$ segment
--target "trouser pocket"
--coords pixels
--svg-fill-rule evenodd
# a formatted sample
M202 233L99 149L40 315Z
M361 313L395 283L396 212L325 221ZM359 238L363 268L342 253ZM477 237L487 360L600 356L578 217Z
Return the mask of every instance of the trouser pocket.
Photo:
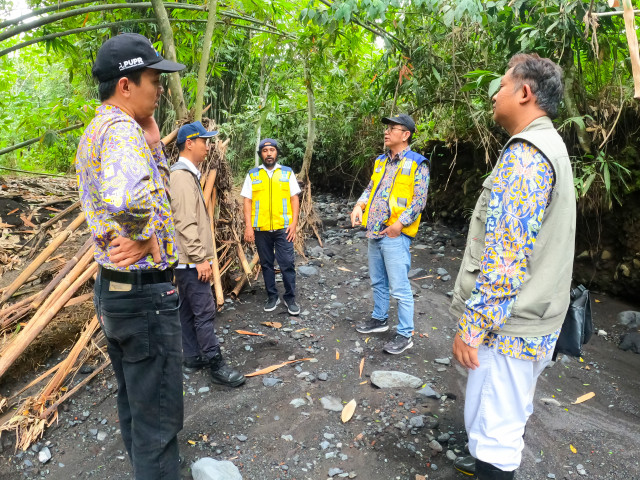
M121 350L123 362L139 362L151 356L150 339L149 312L140 309L140 302L144 299L128 300L120 300L117 305L111 305L107 302L101 302L102 325L107 339L117 344Z

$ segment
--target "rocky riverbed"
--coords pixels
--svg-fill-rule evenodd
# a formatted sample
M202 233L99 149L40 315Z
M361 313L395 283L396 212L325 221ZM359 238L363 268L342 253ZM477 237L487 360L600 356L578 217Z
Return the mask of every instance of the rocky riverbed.
M249 378L244 386L233 390L212 384L205 371L184 373L185 423L179 436L185 479L192 478L192 464L206 457L225 462L198 462L204 470L227 468L224 478L252 480L305 480L355 478L368 480L467 479L452 468L452 460L465 452L466 436L463 423L463 397L466 373L450 356L455 324L448 312L449 299L464 247L464 233L439 225L422 224L412 247L413 267L411 274L416 303L414 347L398 357L382 353L381 347L394 333L363 335L354 330L355 323L369 316L372 305L364 232L349 227L349 204L338 198L322 195L315 199L324 224L324 247L311 240L307 244L307 259L298 258L298 300L302 310L300 317L290 317L282 306L270 313L263 312L264 288L258 280L235 302L228 299L216 322L227 358L244 373L292 360L305 360L277 369L270 374ZM619 323L618 312L639 309L603 295L594 295L593 316L598 332L586 347L582 360L561 356L540 378L525 440L526 444L518 479L640 479L640 374L640 355L619 349L617 344L630 327ZM8 480L28 478L67 479L132 479L131 469L119 433L116 408L116 381L108 369L61 408L58 421L47 430L43 439L26 452L15 452L13 436L4 433L0 441L0 478ZM352 418L344 424L340 418L344 405L352 400L357 404ZM596 396L582 404L572 404L579 396L593 391ZM392 301L391 324L396 325L396 309ZM265 336L241 335L236 330L251 331ZM281 328L266 326L263 322L280 322ZM86 366L77 381L92 370Z

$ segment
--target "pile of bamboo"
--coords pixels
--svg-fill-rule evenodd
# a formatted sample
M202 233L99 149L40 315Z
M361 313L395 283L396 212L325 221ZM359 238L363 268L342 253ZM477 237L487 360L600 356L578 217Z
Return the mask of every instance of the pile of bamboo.
M97 273L98 267L93 257L93 243L90 237L42 290L8 305L8 301L26 283L37 277L40 267L67 241L74 231L85 224L85 217L83 212L52 240L18 276L11 284L1 290L0 305L0 380L16 361L63 308L92 300L92 291L76 296L80 292L89 288ZM97 319L94 317L86 323L79 338L65 359L9 398L0 398L0 415L0 434L4 431L15 431L17 448L26 449L41 437L45 428L57 419L57 407L77 390L106 367L109 363ZM224 305L224 291L236 298L245 284L257 276L256 268L258 258L255 254L250 264L247 260L242 235L244 230L242 208L232 191L232 175L225 158L228 141L214 141L207 161L203 166L202 185L215 245L216 257L212 265L213 273L212 283L218 306ZM97 354L103 358L99 367L79 384L71 388L76 373L82 365ZM177 149L171 144L167 150L172 160L177 160ZM37 393L25 397L28 391L50 379ZM164 141L170 143L176 132ZM205 127L213 124L205 119ZM240 275L230 273L239 271Z

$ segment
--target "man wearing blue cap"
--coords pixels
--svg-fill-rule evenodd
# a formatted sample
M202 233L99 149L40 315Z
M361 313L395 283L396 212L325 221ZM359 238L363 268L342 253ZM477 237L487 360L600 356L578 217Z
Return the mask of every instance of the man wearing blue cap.
M280 302L275 279L274 260L277 260L281 271L285 289L283 300L290 315L299 315L300 309L295 300L295 270L293 241L295 241L299 210L299 200L298 195L301 191L292 169L277 163L279 151L277 141L266 137L259 144L258 153L263 161L262 165L249 171L240 194L244 197L245 241L256 243L267 294L264 311L273 311Z
M180 156L178 161L171 168L171 203L176 231L179 260L175 273L180 299L180 319L182 330L182 339L184 366L190 369L209 367L213 383L236 387L246 382L244 376L226 364L222 356L219 343L214 326L216 307L210 283L212 274L211 263L215 255L211 228L199 179L201 175L199 168L206 158L209 150L209 139L217 134L217 131L208 131L197 121L180 127L177 138L177 144Z

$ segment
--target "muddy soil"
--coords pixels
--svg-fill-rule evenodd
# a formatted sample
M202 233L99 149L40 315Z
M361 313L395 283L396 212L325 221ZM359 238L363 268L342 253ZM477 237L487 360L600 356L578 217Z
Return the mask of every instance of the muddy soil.
M463 403L466 372L452 361L447 366L456 322L448 315L449 297L462 255L464 238L460 231L424 223L412 246L413 268L421 268L413 282L416 303L414 347L398 357L382 353L381 347L394 333L363 335L354 331L355 322L369 317L373 302L367 273L366 240L362 232L347 227L347 203L335 198L319 197L319 206L325 225L323 250L309 240L307 261L298 257L298 264L316 268L297 278L298 298L303 314L292 318L282 306L267 314L261 309L266 296L260 279L235 302L228 301L216 320L227 358L245 374L290 359L313 359L281 368L269 375L249 378L244 386L233 390L212 384L205 371L184 374L185 422L179 440L184 461L183 478L191 479L190 464L202 457L231 460L240 470L244 479L258 480L328 479L330 469L339 469L346 474L364 480L414 480L418 474L434 480L471 478L455 472L446 451L463 455L466 439L463 421ZM640 374L640 355L619 350L616 345L623 328L616 325L616 314L623 310L639 308L596 294L593 315L596 327L607 332L607 336L595 336L585 348L583 361L563 356L540 376L525 440L526 445L517 479L640 479ZM15 454L10 434L1 438L0 478L10 480L27 478L72 479L133 479L118 427L115 377L106 370L61 409L58 422L50 427L35 449ZM370 375L374 370L396 370L415 375L443 396L439 399L422 397L414 388L378 389L371 384ZM338 397L344 404L354 398L358 404L353 419L342 424L340 413L324 409L320 398L328 396ZM47 464L40 464L35 450L47 445L53 456ZM580 405L571 405L579 396L595 391L595 397ZM283 323L279 330L260 324L268 320ZM240 335L235 330L265 333L265 337ZM443 449L438 453L428 445L435 438ZM264 385L265 378L281 379L275 386ZM446 268L452 279L437 274L437 268ZM396 308L393 304L389 317L396 325ZM1 395L9 395L6 385L0 387ZM290 403L301 398L298 409ZM358 368L364 357L362 378ZM57 360L53 357L40 371Z

